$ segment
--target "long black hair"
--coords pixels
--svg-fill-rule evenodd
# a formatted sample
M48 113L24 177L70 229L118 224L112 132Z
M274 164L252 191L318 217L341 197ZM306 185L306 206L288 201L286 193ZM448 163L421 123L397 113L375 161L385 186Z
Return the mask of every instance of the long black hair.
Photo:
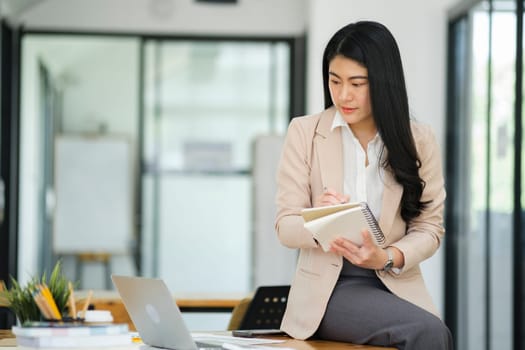
M390 31L382 24L370 21L361 21L347 25L335 33L326 46L323 57L323 80L325 108L330 108L333 104L329 88L329 65L332 59L339 55L349 58L363 65L368 71L368 80L372 114L379 134L383 141L386 152L382 165L385 169L391 170L397 182L403 186L403 193L401 203L401 215L405 222L417 217L428 202L422 202L421 197L425 183L420 177L418 172L421 165L417 152L411 130L408 100L401 58L398 46Z

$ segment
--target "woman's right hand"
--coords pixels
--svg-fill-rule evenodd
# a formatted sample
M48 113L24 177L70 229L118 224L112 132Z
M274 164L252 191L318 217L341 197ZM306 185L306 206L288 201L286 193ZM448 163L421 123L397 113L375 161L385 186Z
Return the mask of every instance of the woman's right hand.
M345 203L349 201L349 195L345 195L341 194L330 188L325 188L324 192L314 201L314 207L326 206L340 204Z

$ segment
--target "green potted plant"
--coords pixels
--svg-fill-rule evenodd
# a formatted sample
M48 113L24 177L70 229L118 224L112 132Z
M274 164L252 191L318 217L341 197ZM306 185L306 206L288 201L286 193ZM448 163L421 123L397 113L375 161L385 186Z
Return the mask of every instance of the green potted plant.
M33 297L39 285L47 285L52 296L61 315L65 314L67 309L67 304L70 292L68 279L63 275L60 260L55 265L48 280L46 272L39 278L34 276L25 286L21 286L15 279L11 277L11 288L0 292L0 298L3 298L7 305L15 314L21 325L29 321L40 321L44 318Z

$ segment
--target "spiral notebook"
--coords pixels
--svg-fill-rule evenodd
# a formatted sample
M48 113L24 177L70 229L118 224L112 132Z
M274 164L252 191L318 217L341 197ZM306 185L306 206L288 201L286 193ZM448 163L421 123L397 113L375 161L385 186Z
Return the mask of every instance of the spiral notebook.
M328 206L303 209L301 213L304 220L304 227L310 231L321 246L324 251L329 251L330 243L337 237L345 237L358 245L362 245L362 240L361 231L366 228L371 234L376 244L380 246L384 244L385 238L374 216L365 202L354 202Z

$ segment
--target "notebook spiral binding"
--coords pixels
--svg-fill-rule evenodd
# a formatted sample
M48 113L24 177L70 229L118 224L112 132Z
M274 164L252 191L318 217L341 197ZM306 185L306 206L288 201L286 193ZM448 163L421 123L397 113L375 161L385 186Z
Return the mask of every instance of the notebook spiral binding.
M372 233L378 244L379 245L383 245L385 242L385 237L379 226L379 225L376 219L372 213L367 203L365 202L361 202L362 211L368 224L372 231Z

